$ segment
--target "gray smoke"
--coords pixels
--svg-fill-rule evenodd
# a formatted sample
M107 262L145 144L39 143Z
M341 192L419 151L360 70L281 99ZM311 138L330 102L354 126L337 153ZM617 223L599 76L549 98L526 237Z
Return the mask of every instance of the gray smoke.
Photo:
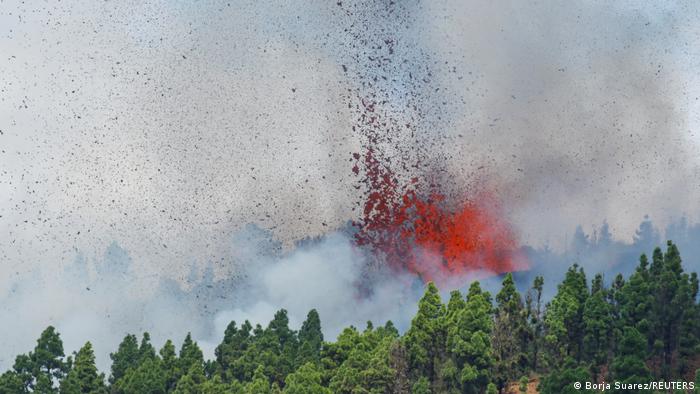
M697 219L698 173L696 122L698 90L694 75L698 56L689 49L697 42L697 3L683 2L645 4L594 2L577 4L545 2L527 3L460 2L432 6L437 23L431 25L430 41L446 60L460 61L476 77L452 88L464 92L465 106L455 116L455 139L453 157L469 158L452 162L457 174L468 173L476 166L483 166L504 196L524 239L535 244L546 241L561 248L567 241L562 235L579 223L589 231L606 219L616 239L630 241L637 225L647 213L663 226L686 213Z

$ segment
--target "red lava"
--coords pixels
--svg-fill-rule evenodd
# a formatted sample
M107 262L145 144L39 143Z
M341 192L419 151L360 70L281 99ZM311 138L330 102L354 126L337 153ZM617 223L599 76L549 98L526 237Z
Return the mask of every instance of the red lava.
M426 193L420 190L421 184L417 178L411 179L408 185L401 185L390 169L377 159L373 150L369 148L364 155L355 154L356 164L352 171L358 175L362 166L366 172L364 182L368 189L361 220L356 224L359 229L354 239L358 245L369 248L380 262L399 272L406 270L419 276L425 281L447 282L450 278L470 274L483 275L487 273L496 274L522 269L525 259L519 251L519 245L510 225L501 213L494 193L483 192L471 199L459 202L449 201L439 192Z

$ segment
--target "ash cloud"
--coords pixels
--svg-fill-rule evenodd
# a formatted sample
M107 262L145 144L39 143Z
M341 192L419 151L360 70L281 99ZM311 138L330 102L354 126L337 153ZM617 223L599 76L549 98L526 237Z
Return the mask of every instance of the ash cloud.
M697 97L696 2L679 2L636 6L626 3L589 2L578 5L440 1L377 2L361 1L290 3L123 4L76 1L60 5L5 3L1 14L2 76L0 180L0 251L7 270L29 271L34 264L69 264L77 248L93 259L116 238L148 275L186 276L192 261L219 261L218 273L232 264L225 241L249 221L273 231L286 247L305 237L317 236L358 217L356 205L363 197L347 159L367 142L351 128L357 125L362 98L374 98L392 130L384 147L388 158L406 164L425 157L430 163L425 169L396 165L397 176L431 176L446 189L469 196L470 188L483 186L497 190L524 243L562 247L567 243L561 231L582 224L587 231L607 219L614 239L631 241L636 225L647 213L664 225L683 214L697 221L698 161L696 157Z
M697 220L698 177L696 79L693 75L698 55L689 49L696 40L697 25L689 15L697 14L697 4L686 2L649 4L637 7L629 3L588 2L584 4L522 3L451 2L430 7L432 17L441 19L441 23L431 25L429 39L445 59L460 59L475 78L453 86L453 91L463 90L465 103L461 111L454 113L454 142L450 155L467 159L450 161L457 177L481 166L501 191L526 242L555 244L560 250L567 242L561 231L582 224L589 231L607 219L615 239L631 241L637 223L648 213L664 226L685 213Z

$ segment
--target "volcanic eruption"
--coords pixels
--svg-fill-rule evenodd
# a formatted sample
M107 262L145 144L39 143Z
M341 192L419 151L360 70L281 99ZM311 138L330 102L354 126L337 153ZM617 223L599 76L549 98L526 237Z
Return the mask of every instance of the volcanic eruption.
M445 133L441 131L448 127L449 107L456 97L444 96L442 87L435 75L458 75L456 67L447 63L437 63L431 54L422 51L398 32L410 27L410 10L394 2L372 9L373 15L366 20L382 20L380 25L353 24L346 29L353 60L349 67L343 65L344 72L353 74L357 84L348 90L347 105L356 114L352 129L362 145L361 151L352 153L353 173L359 178L357 188L363 190L364 200L358 203L360 209L354 239L356 245L369 251L372 263L400 272L408 272L418 275L422 280L442 283L452 278L467 275L502 273L523 268L526 264L520 250L516 235L501 208L497 191L484 181L475 181L473 185L455 185L454 178L446 167L450 159L444 156ZM368 11L339 4L342 9L361 20Z
M443 167L439 155L435 156L433 150L420 148L418 144L406 144L404 135L415 135L414 125L396 120L393 110L382 108L389 102L378 102L368 98L361 98L358 105L359 115L353 129L364 142L364 153L352 153L353 172L358 178L365 197L361 205L360 219L355 222L357 229L354 239L358 246L368 249L375 264L388 266L392 270L417 274L422 280L443 283L454 277L502 273L525 268L525 256L520 252L516 235L504 214L496 192L485 186L486 181L474 186L469 193L447 184L452 178Z
M401 184L390 168L379 160L374 149L369 149L362 155L356 153L353 157L357 162L353 168L354 173L360 175L360 166L364 169L362 181L367 189L360 220L355 223L359 230L355 235L356 244L370 249L376 261L398 271L407 271L416 274L426 281L444 282L451 277L480 272L499 273L512 271L524 267L524 257L519 251L519 246L513 230L502 214L495 194L487 191L481 191L470 198L455 201L442 192L438 184L433 184L426 191L419 177L414 177L406 184Z

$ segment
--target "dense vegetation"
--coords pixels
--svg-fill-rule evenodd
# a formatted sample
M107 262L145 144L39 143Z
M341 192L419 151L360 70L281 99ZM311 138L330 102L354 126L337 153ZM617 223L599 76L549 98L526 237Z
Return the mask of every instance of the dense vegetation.
M428 284L409 329L401 336L391 322L376 328L369 321L365 330L347 327L333 343L324 341L318 312L311 310L299 331L290 330L286 310L279 310L266 328L245 323L230 322L212 360L205 360L196 342L188 334L178 350L170 340L159 350L154 349L146 332L141 339L128 334L111 356L112 363L108 379L96 369L93 349L89 341L75 354L66 358L60 336L51 326L42 333L33 352L17 356L13 368L0 376L0 393L261 393L496 393L511 389L525 392L529 378L539 377L539 391L545 393L587 392L573 389L572 382L598 381L647 382L654 380L693 380L700 361L700 306L697 301L698 275L684 273L678 248L669 241L666 252L656 249L650 260L642 254L637 269L627 280L619 274L608 287L600 274L588 281L583 269L575 264L569 269L555 296L544 306L542 296L543 278L538 276L524 296L517 291L512 275L506 275L495 298L473 281L466 296L455 290L444 304L435 285Z

